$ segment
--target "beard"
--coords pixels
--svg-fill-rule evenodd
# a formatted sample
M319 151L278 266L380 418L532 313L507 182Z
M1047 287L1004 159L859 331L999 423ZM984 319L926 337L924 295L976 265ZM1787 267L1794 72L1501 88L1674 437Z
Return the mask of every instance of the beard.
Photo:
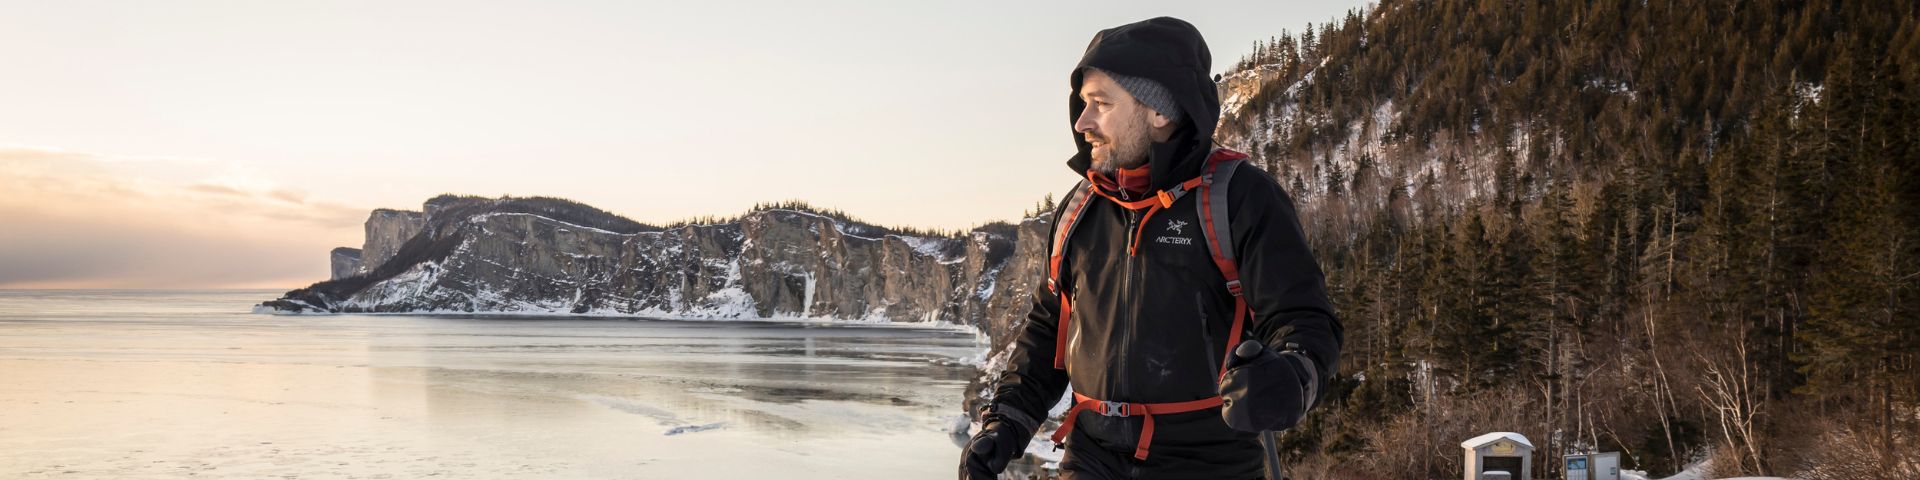
M1143 114L1122 120L1116 129L1100 134L1088 133L1090 144L1097 140L1102 145L1092 150L1092 168L1096 171L1109 176L1115 175L1117 169L1138 167L1147 161L1147 152L1152 140L1148 134L1147 117Z

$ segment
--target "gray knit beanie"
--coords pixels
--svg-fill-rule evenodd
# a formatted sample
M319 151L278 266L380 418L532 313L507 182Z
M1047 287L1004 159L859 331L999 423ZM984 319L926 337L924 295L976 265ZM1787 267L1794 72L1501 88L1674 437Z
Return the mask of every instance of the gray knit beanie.
M1169 91L1159 83L1147 78L1122 75L1113 72L1087 67L1091 70L1099 70L1117 83L1137 100L1169 119L1172 123L1177 124L1182 120L1182 114Z

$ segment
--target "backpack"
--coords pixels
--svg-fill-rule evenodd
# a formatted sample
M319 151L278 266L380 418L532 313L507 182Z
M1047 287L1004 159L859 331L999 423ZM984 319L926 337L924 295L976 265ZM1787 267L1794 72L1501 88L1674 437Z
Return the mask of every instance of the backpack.
M1059 295L1060 313L1057 320L1055 368L1064 370L1071 317L1071 305L1067 293L1059 288L1060 274L1068 239L1094 195L1102 196L1129 210L1147 210L1138 227L1142 230L1153 214L1172 205L1186 194L1196 192L1200 197L1195 204L1212 261L1226 279L1226 287L1235 300L1234 316L1221 364L1220 377L1224 379L1226 365L1243 333L1249 311L1244 299L1236 261L1231 243L1227 190L1234 173L1248 155L1218 147L1208 155L1201 175L1139 201L1128 202L1108 195L1084 179L1067 195L1065 209L1054 224L1049 259L1047 286L1050 293ZM1144 416L1144 424L1134 457L1141 460L1146 458L1154 426L1153 415L1194 411L1221 405L1221 396L1192 401L1148 404L1102 401L1074 392L1075 403L1052 439L1058 444L1064 440L1081 410L1092 410L1107 416ZM1130 242L1129 255L1137 246L1137 242Z

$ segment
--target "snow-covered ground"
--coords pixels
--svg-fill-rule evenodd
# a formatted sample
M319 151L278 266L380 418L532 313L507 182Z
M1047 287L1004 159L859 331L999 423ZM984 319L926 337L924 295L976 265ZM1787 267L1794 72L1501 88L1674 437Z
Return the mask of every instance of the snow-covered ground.
M1621 470L1621 480L1794 480L1783 477L1749 477L1713 478L1708 476L1706 472L1710 469L1712 462L1705 460L1693 463L1674 475L1657 479L1649 476L1646 471L1628 470Z

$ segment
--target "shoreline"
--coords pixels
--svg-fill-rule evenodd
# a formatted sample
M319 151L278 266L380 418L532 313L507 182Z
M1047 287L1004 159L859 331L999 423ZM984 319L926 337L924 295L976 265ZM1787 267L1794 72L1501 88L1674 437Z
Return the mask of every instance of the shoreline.
M463 311L423 310L388 312L289 312L255 303L249 313L259 315L286 316L330 316L353 315L386 316L457 317L463 316L484 317L526 317L532 319L563 318L617 320L644 320L682 322L735 322L780 323L809 325L852 326L934 330L983 335L978 327L944 321L924 322L897 322L886 320L845 319L841 318L784 316L774 317L739 317L600 312L574 313L546 311Z

